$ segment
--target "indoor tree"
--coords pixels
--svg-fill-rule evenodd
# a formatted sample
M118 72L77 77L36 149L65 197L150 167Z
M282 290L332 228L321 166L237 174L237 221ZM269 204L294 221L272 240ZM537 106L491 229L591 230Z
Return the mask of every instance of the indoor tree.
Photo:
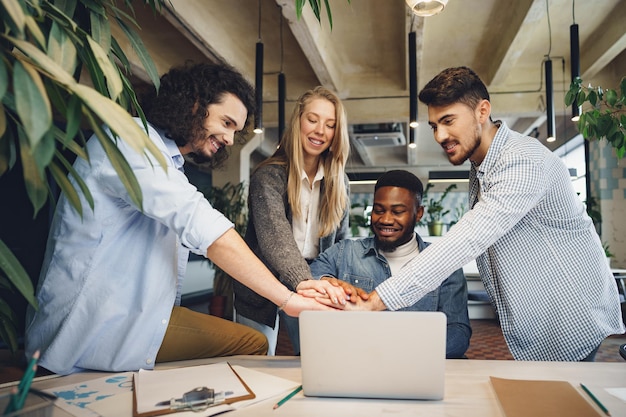
M617 89L605 89L599 86L584 86L581 78L577 77L572 83L565 97L565 103L569 106L574 104L582 107L586 102L592 106L581 113L577 125L579 131L585 139L606 139L615 150L618 158L622 158L626 152L626 77L623 77Z
M165 170L165 160L143 129L131 118L131 112L139 115L146 122L129 79L131 69L129 61L111 32L112 21L119 25L133 46L153 84L158 89L159 79L156 69L135 29L132 1L98 0L0 0L0 177L20 168L26 193L36 215L52 197L50 184L52 180L66 195L76 211L93 210L93 199L83 181L71 168L74 157L89 158L83 146L86 139L83 133L85 128L94 132L107 152L110 159L136 205L142 208L142 195L137 181L128 164L116 146L116 142L120 137L139 152L150 152ZM10 294L16 291L30 304L36 308L32 281L7 245L0 240L0 289ZM14 351L17 347L15 314L4 298L0 298L0 338ZM157 11L163 3L158 0L143 0L142 3ZM110 138L102 129L103 123L110 127L115 138ZM84 195L90 207L82 207L79 192Z

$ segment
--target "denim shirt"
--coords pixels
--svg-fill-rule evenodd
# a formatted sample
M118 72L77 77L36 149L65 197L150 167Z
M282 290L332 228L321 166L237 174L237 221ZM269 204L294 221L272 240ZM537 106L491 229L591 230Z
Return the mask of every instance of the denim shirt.
M373 237L355 240L346 239L339 242L325 251L310 265L312 276L317 279L323 276L332 276L347 282L368 292L372 291L381 283L391 276L391 271L387 261L383 255L378 252ZM458 269L451 275L436 289L411 306L403 308L399 311L440 311L445 313L447 318L447 329L446 358L459 358L463 357L469 345L471 334L467 306L467 283L462 270ZM430 244L422 240L420 236L415 234L420 252Z

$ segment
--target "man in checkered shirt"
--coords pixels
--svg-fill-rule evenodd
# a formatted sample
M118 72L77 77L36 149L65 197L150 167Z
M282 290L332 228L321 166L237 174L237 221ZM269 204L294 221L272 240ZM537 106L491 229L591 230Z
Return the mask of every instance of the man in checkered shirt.
M471 163L469 201L471 209L440 239L419 254L398 273L376 287L365 302L358 301L352 308L396 310L411 305L435 288L455 270L476 258L481 278L495 308L508 346L515 359L547 361L592 361L604 337L625 332L617 289L600 240L584 206L572 188L567 168L557 156L535 139L510 130L505 123L491 120L491 105L485 85L470 68L461 67L445 69L426 85L418 98L428 106L428 116L435 140L439 143L453 165L460 165L469 159Z

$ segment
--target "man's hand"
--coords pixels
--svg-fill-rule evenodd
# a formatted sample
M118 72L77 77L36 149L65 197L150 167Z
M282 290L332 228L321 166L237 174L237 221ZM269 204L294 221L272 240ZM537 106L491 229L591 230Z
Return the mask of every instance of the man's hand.
M357 297L365 301L369 298L369 294L361 288L354 286L345 281L337 279L336 277L325 276L320 279L326 281L330 283L334 286L338 286L342 288L349 297L350 295L350 302L357 303Z
M377 291L373 291L369 296L367 300L364 300L360 297L353 297L356 301L347 304L344 310L347 311L379 311L386 310L386 307L376 292Z
M334 307L342 308L350 298L350 294L340 286L331 284L329 281L323 280L308 279L299 283L296 289L299 294L305 297L314 298L326 299L330 302L327 305Z

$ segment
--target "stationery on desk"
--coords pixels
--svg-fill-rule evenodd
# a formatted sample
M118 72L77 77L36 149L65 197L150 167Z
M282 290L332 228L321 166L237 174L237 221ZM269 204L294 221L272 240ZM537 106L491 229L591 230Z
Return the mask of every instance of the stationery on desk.
M491 376L490 380L504 413L508 417L520 417L524 416L543 417L551 417L559 415L571 417L578 417L601 416L601 415L568 381L539 380L523 380L498 378ZM608 415L608 411L601 406L604 412ZM599 405L597 399L591 397Z
M209 365L179 368L164 370L141 370L134 375L133 384L133 416L138 417L144 417L161 415L186 410L203 410L214 406L216 412L226 411L229 404L239 401L254 399L255 395L244 381L227 362Z
M25 370L25 372L18 386L12 392L8 403L3 414L9 414L21 410L24 406L29 390L37 369L37 363L39 358L40 352L36 351L31 358Z

